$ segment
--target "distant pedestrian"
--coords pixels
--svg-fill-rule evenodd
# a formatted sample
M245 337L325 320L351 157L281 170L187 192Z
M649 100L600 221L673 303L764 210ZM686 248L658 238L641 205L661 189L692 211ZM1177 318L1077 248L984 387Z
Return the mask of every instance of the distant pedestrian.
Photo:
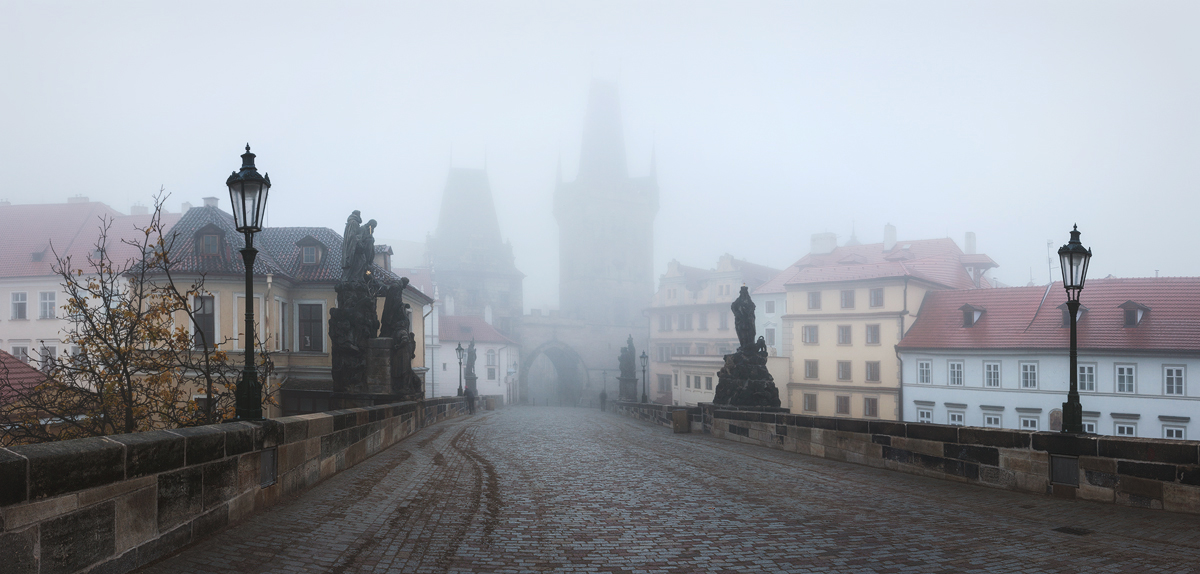
M464 395L466 399L469 411L469 414L474 414L475 410L475 392L471 388L467 388Z
M600 399L600 410L605 411L607 396L606 390L602 390L599 395Z

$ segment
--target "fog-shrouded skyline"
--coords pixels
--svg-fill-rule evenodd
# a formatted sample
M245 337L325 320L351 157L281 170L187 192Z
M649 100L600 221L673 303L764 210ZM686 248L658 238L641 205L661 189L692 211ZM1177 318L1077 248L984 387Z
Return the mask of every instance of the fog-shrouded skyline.
M0 196L14 203L60 202L79 194L126 212L165 186L170 210L215 195L228 210L226 180L248 141L274 183L268 208L270 225L342 227L351 209L379 221L379 237L421 242L434 229L449 166L487 168L502 233L513 245L517 267L525 273L526 308L556 307L558 296L558 231L551 211L558 164L567 180L576 174L588 87L595 78L619 84L630 175L645 175L655 156L661 203L655 226L655 276L672 260L708 269L724 253L781 269L808 253L810 234L827 231L865 243L881 242L885 223L896 225L900 240L978 235L978 249L1001 265L991 275L1009 285L1048 281L1047 242L1056 250L1076 222L1094 255L1089 276L1200 275L1200 260L1186 254L1195 243L1200 165L1200 6L1192 2L591 2L110 3L17 1L0 4Z

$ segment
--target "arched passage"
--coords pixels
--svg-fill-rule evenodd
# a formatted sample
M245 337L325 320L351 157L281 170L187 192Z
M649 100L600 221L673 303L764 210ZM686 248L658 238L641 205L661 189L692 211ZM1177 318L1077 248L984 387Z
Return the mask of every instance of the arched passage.
M537 405L574 405L579 401L587 376L586 369L578 353L568 345L552 340L530 353L522 356L522 366L519 379L520 395L524 402Z

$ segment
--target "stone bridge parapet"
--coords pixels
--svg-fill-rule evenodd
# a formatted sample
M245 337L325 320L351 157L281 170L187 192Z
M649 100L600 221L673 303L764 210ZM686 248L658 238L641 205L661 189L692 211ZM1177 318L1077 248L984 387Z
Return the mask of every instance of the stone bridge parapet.
M164 556L351 467L428 425L467 413L467 405L463 397L449 397L248 422L241 422L0 448L0 571L18 573L127 572ZM481 408L489 398L501 406L504 397L477 397Z

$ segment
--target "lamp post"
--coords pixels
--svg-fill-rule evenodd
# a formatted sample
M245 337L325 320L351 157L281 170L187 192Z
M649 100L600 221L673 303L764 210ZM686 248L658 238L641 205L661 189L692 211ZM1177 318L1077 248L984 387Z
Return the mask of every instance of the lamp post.
M459 367L459 375L458 396L463 396L462 377L462 364L464 356L465 349L461 346L461 342L459 342L455 351L458 359Z
M246 274L245 353L245 363L241 380L235 391L236 416L238 420L262 420L261 385L258 380L255 361L255 336L253 318L253 266L257 252L253 245L253 235L262 229L262 221L270 185L269 175L259 175L254 163L255 154L251 153L248 143L242 156L243 163L240 170L233 172L227 179L236 231L244 233L245 247L241 250Z
M1080 304L1079 298L1085 282L1088 265L1092 254L1090 249L1083 247L1079 240L1080 233L1076 225L1072 231L1070 241L1058 250L1064 285L1068 298L1067 303L1070 328L1070 385L1067 402L1063 403L1063 420L1062 433L1083 433L1082 412L1078 390L1077 341L1077 317Z
M642 403L648 403L647 375L648 357L644 350L640 357L643 374L643 384Z

